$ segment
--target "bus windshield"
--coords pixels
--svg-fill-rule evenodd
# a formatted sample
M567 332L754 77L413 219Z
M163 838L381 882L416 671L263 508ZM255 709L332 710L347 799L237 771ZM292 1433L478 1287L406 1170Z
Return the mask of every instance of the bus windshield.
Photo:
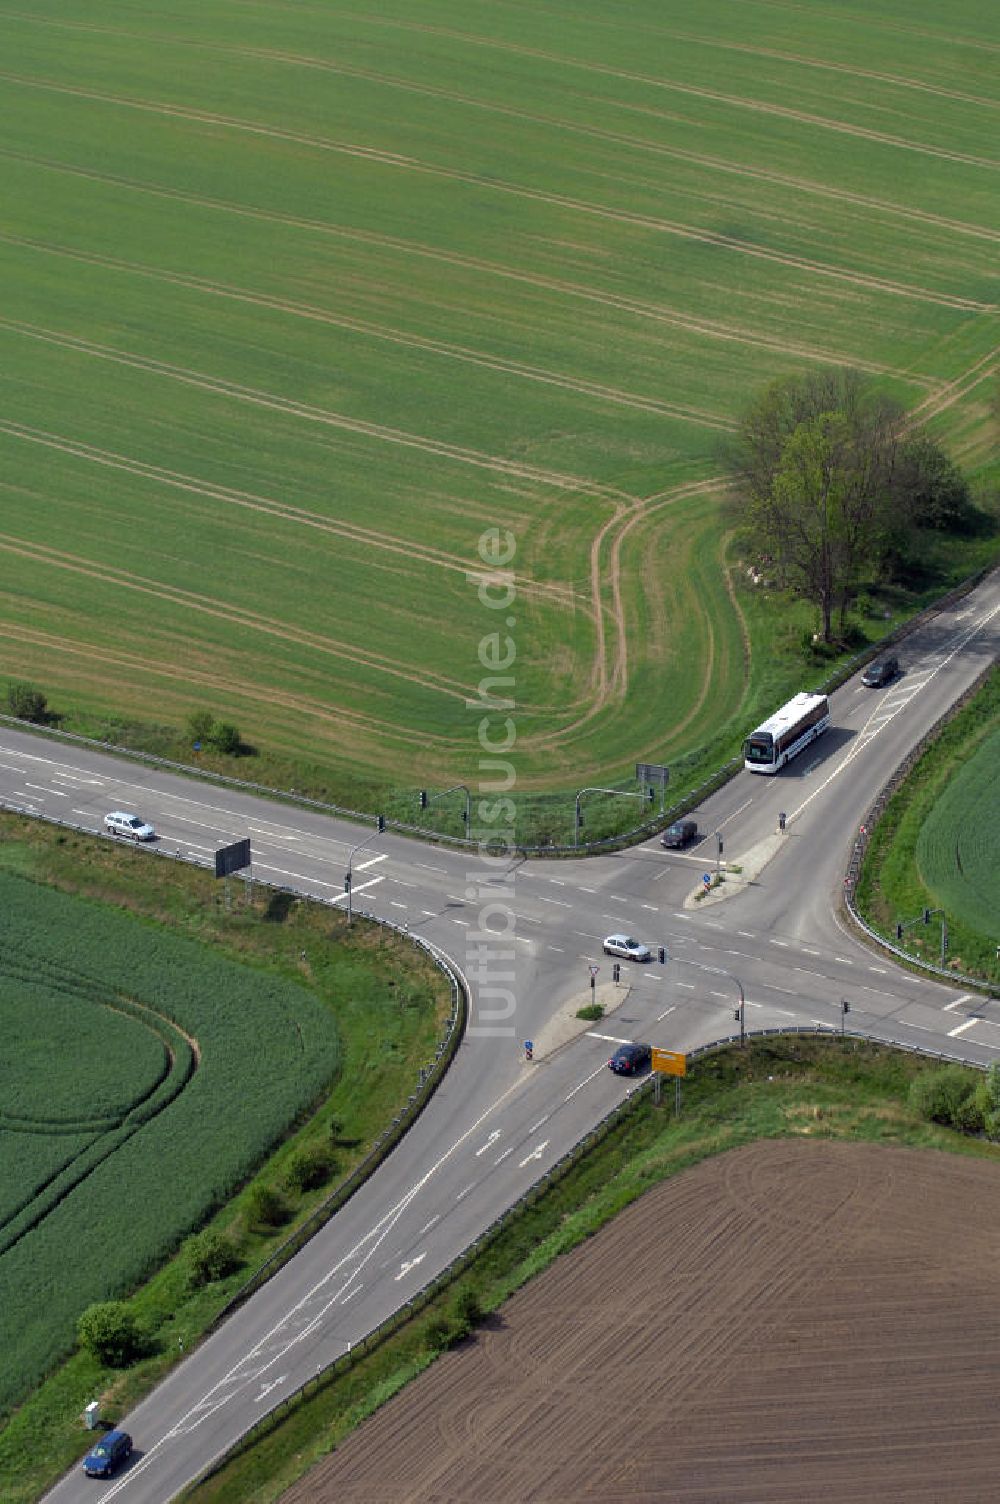
M745 744L745 758L746 762L768 763L772 762L774 757L773 739L770 734L758 732L749 737Z

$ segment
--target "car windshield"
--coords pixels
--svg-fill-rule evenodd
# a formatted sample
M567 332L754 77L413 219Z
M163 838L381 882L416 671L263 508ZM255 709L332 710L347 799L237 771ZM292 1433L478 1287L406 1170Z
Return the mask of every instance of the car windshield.
M130 816L127 823L133 828L139 828L143 825L143 821L137 816Z
M109 1453L109 1449L106 1444L100 1443L94 1447L92 1455L99 1457L106 1457Z
M683 825L679 822L673 824L669 827L668 834L675 837L683 834Z
M631 937L627 937L623 942L628 948L633 949L639 948L640 944L637 940Z

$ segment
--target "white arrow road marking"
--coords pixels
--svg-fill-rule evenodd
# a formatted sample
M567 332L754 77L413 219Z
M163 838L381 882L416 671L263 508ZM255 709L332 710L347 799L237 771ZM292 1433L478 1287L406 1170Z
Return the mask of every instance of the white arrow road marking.
M270 1392L272 1390L285 1382L287 1376L281 1375L269 1382L263 1385L260 1392L256 1397L256 1402L259 1403L263 1401Z
M513 1152L514 1146L512 1145L502 1152L500 1156L494 1161L495 1165L499 1165L505 1158Z
M399 1282L408 1273L415 1267L421 1263L426 1256L426 1252L422 1252L411 1260L404 1260L401 1265L399 1274L394 1277L395 1282Z
M537 1148L529 1153L519 1164L518 1168L523 1168L530 1162L534 1160L540 1160L544 1151L547 1146L549 1141L545 1140Z
M493 1130L490 1134L486 1142L479 1149L475 1151L476 1157L480 1156L484 1153L498 1140L501 1135L501 1130Z

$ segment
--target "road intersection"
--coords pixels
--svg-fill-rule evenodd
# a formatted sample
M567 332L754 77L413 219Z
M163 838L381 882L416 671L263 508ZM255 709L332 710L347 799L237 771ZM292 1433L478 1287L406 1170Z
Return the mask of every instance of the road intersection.
M342 1354L442 1269L633 1088L605 1068L615 1041L633 1039L683 1053L734 1034L734 1008L743 989L747 1031L804 1024L840 1029L847 999L853 1031L985 1065L1000 1057L1000 1003L901 969L849 929L840 906L845 868L859 826L874 796L903 757L996 656L1000 637L1000 574L993 574L963 601L926 622L899 647L905 673L887 691L865 691L855 678L831 697L832 728L775 779L742 773L695 812L707 839L691 853L663 851L656 840L614 855L548 861L496 860L385 834L354 864L353 905L416 933L449 957L470 982L471 1010L466 1038L435 1096L400 1145L326 1227L124 1421L137 1443L133 1464L101 1492L137 1504L164 1504L281 1399ZM344 867L364 833L346 821L107 756L96 749L2 729L0 733L0 803L97 831L108 808L135 809L155 824L167 852L205 863L220 844L251 836L255 877L343 906ZM619 929L667 951L667 963L622 963L622 987L615 989L601 939ZM597 966L601 999L618 1005L597 1023L576 1024L575 1008L590 997L590 966ZM706 898L694 899L704 873L715 870L715 831L723 831L730 876ZM93 1483L71 1474L47 1496L60 1504L93 1498ZM524 1059L523 1040L537 1042L532 1063Z

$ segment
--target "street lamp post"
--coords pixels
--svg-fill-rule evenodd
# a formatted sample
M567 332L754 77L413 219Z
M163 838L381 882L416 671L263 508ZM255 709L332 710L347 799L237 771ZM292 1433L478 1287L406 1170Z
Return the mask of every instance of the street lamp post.
M620 798L639 799L650 803L655 796L652 787L640 792L627 791L598 787L588 787L580 790L575 797L574 845L579 845L579 832L583 822L581 807L581 800L583 795L591 793L598 793Z
M348 925L352 924L352 866L355 854L385 831L385 818L380 814L377 818L377 826L375 831L370 835L353 847L349 853L345 878L345 889L347 896L347 915Z

